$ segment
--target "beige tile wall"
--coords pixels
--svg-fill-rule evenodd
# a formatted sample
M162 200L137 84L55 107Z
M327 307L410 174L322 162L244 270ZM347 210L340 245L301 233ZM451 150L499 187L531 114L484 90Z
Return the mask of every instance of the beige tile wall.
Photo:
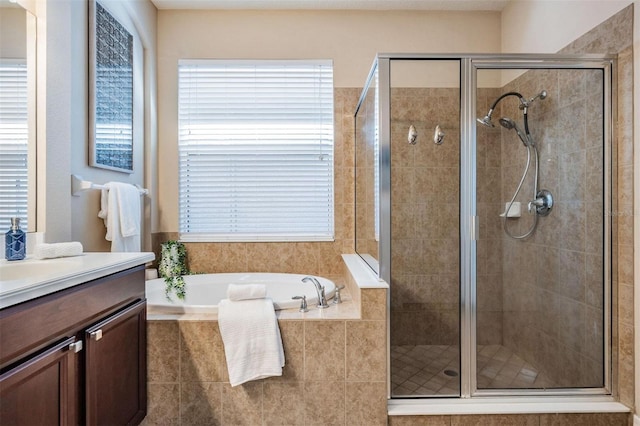
M612 212L606 211L602 199L593 194L602 194L603 158L601 129L596 125L602 117L602 88L597 71L549 70L530 71L503 90L518 88L528 97L545 88L549 94L547 99L535 103L530 110L531 131L540 148L540 184L554 193L556 204L551 216L541 219L535 236L523 243L505 237L503 241L504 323L504 343L528 361L555 377L559 386L602 386L603 272L602 217L611 218L613 223L614 298L614 342L613 355L619 369L618 391L622 402L633 404L632 305L632 170L631 71L631 9L626 9L565 48L563 53L619 53L618 70L618 127L613 152L615 198ZM502 130L503 163L502 190L504 200L511 196L513 183L518 181L523 165L511 165L522 146L513 134ZM517 118L514 101L503 102L502 114ZM521 219L522 224L513 228L515 232L524 232L530 224Z
M376 99L375 92L375 86L370 86L364 99L359 107L357 116L355 120L355 161L354 168L357 169L355 184L355 225L356 251L362 255L368 254L377 260L379 259L378 242L376 238L375 207L375 163L376 157L375 153L376 121L375 113L377 109L375 103Z
M500 133L499 127L491 128L477 126L477 186L476 190L477 204L477 213L480 218L476 252L477 300L477 344L503 344L503 261L503 237L502 221L498 214L504 211L504 197L499 197L502 180L502 164L503 158L502 145L499 141ZM505 91L501 89L489 88L478 88L477 93L477 115L482 118L488 111L494 100ZM497 110L493 116L495 124L499 116Z
M603 264L603 140L598 118L602 116L602 74L594 70L530 70L504 88L504 92L516 90L528 98L544 89L549 93L546 99L534 103L529 110L529 127L538 148L540 162L539 189L549 189L554 195L554 208L548 217L539 217L535 234L524 240L514 240L501 231L503 239L504 333L503 344L517 352L520 356L553 378L560 387L598 387L603 385L603 303L604 299ZM503 129L500 133L502 141L502 200L509 200L520 179L526 163L526 151L514 132ZM525 211L519 219L509 219L508 226L512 233L522 236L532 225L534 218ZM498 113L521 122L517 98L504 101ZM526 211L527 202L533 199L531 172L518 199Z
M617 127L615 131L616 142L612 154L615 164L613 180L615 198L610 216L612 221L613 244L612 253L614 261L612 266L613 278L613 334L614 386L613 391L620 401L633 408L634 403L633 320L633 180L633 153L634 149L633 120L633 50L632 45L633 23L633 6L629 6L577 40L561 51L565 53L598 53L605 52L618 54L617 71Z
M386 390L386 289L366 289L361 296L361 318L349 320L279 320L286 361L282 376L251 382L232 388L229 383L223 344L216 321L148 320L148 413L143 425L274 425L279 424L298 425L387 425Z
M342 273L342 264L341 253L354 253L354 112L362 89L336 88L334 94L334 176L335 242L263 243L186 243L190 271L199 273L242 272L276 272L321 275L338 275ZM152 234L153 249L158 259L161 242L178 238L178 233L163 232Z
M457 345L459 340L459 144L459 89L453 88L391 88L391 210L391 247L391 289L391 345ZM447 133L443 145L435 145L431 137L437 124ZM413 124L418 134L415 146L407 142L408 129Z

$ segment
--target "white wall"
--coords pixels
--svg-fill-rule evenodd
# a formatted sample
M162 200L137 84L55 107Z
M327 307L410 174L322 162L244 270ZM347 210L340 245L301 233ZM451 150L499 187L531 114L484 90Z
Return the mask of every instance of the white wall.
M363 87L376 53L436 53L497 52L500 48L500 14L496 12L346 11L185 11L160 10L158 14L158 75L159 153L158 157L159 181L159 231L176 232L178 228L177 123L177 61L181 58L290 59L332 59L334 63L334 83L336 87Z
M525 1L520 0L509 2L502 12L501 23L502 32L501 37L502 53L554 53L632 3L630 0L529 0Z
M88 7L86 1L62 0L40 0L35 4L38 23L38 230L46 233L45 237L48 242L76 240L82 242L86 251L108 251L110 246L104 239L105 229L101 220L97 218L99 207L99 191L91 191L73 198L70 191L70 174L78 174L97 183L112 181L121 181L145 185L145 144L151 152L155 143L155 122L151 124L150 119L155 117L155 98L156 8L147 0L132 0L125 2L114 0L101 0L129 30L138 34L144 46L146 87L143 94L144 104L141 108L145 115L140 121L140 135L144 138L134 152L134 171L132 175L88 167Z

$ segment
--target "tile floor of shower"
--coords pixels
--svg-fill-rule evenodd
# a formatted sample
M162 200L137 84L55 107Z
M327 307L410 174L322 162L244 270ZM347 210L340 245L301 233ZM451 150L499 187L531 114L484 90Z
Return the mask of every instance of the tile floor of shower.
M459 396L459 348L454 345L403 345L391 347L391 373L392 395L406 397L429 396ZM477 356L477 383L479 389L540 389L554 387L553 382L544 372L539 371L508 348L500 345L479 345Z

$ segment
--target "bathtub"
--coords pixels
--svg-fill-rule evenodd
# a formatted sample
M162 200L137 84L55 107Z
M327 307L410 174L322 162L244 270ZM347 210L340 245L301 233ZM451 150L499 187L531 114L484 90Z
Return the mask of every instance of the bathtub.
M169 300L165 294L165 281L161 278L146 281L146 290L147 306L150 312L158 314L207 313L217 313L218 302L226 297L227 285L232 284L265 284L267 288L267 297L272 299L276 310L300 308L300 300L292 300L293 296L306 296L309 309L313 309L317 303L317 295L314 285L309 282L303 283L302 279L307 275L297 274L267 273L218 273L216 274L208 274L188 275L184 277L185 281L186 296L184 300L180 300L172 293ZM334 295L335 285L331 280L315 276L325 288L325 293L328 300Z

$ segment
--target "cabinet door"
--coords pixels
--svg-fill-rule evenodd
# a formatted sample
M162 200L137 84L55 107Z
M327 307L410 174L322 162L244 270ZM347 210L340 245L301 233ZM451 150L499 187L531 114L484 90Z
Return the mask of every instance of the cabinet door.
M19 364L15 367L0 375L0 425L74 425L78 424L76 405L77 397L77 380L76 371L78 363L76 352L81 349L81 342L76 342L74 336Z
M142 300L86 330L85 335L86 348L85 383L86 424L90 426L97 425L107 425L111 426L137 424L143 419L146 413L146 301Z

